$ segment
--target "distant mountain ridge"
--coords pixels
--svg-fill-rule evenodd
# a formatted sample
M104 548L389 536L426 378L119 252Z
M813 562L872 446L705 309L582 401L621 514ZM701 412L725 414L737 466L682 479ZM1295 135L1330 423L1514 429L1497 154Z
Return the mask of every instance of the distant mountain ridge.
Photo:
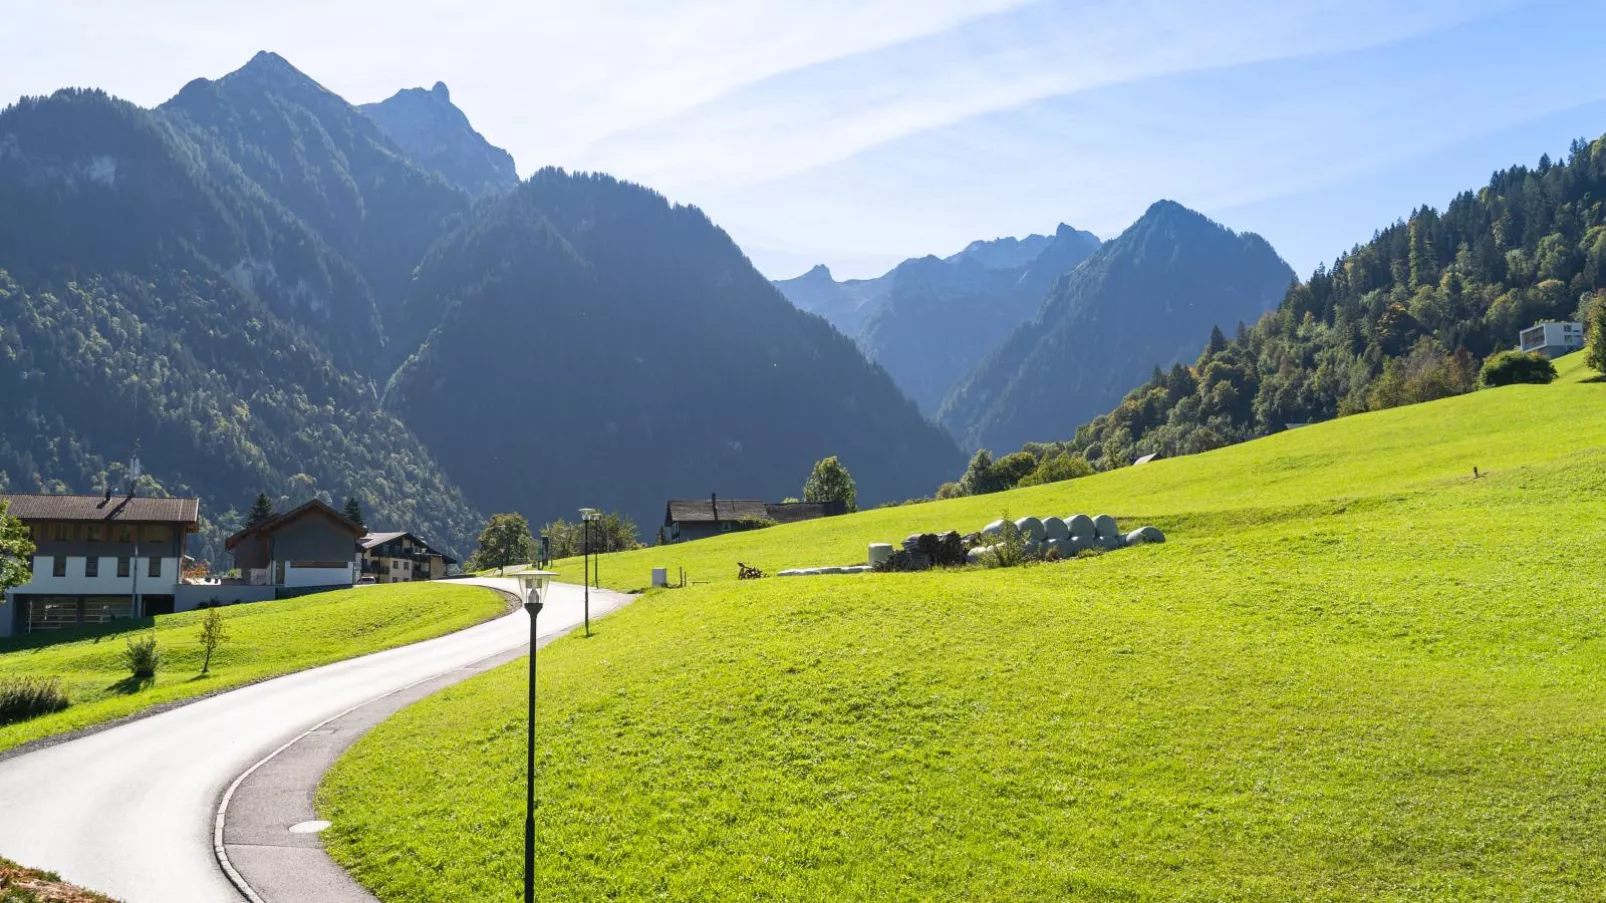
M934 415L951 388L991 347L1032 316L1056 278L1078 265L1100 247L1094 235L1061 224L1054 234L978 241L947 257L910 258L879 278L838 282L820 265L799 277L774 283L797 307L821 315L860 345L868 355L882 366L927 415Z
M493 145L473 128L465 114L452 103L449 90L443 82L436 82L431 89L416 88L404 89L384 101L360 105L358 109L372 118L409 157L439 174L452 184L476 196L510 190L519 183L514 160L507 151Z
M1014 450L1028 442L1064 439L1083 423L1107 409L1148 376L1152 368L1194 358L1215 327L1254 321L1274 306L1295 278L1293 272L1264 239L1254 234L1234 232L1173 201L1159 201L1125 231L1057 281L1035 317L1019 326L975 367L942 403L938 418L968 449Z

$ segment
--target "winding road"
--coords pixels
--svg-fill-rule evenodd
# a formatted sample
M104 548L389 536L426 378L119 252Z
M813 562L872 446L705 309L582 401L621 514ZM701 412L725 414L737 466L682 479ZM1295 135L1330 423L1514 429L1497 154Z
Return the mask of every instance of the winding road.
M519 611L447 636L265 681L75 739L0 761L0 856L60 873L63 878L130 903L222 903L244 899L222 871L214 850L214 821L222 795L242 774L300 735L356 707L428 680L528 645L528 616ZM538 624L542 638L566 632L582 621L582 586L553 584ZM592 616L617 608L631 597L593 589ZM516 580L476 579L461 581L517 594Z

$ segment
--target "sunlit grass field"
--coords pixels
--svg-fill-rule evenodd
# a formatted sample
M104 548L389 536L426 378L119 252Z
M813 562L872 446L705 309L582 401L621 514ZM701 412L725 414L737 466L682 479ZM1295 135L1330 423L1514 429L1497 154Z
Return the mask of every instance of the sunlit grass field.
M654 593L598 623L595 638L561 640L542 652L538 733L540 896L560 900L1601 900L1606 882L1606 390L1573 357L1556 385L1512 388L1337 421L1212 453L1010 494L896 509L603 558L603 584L638 587L648 566L682 566L717 583ZM517 900L521 864L524 671L515 663L416 704L357 744L330 775L319 797L332 853L384 901ZM1022 569L733 581L736 559L772 569L857 560L867 542L925 529L974 529L1006 507L1018 515L1104 511L1165 527L1169 543Z
M0 752L30 741L95 725L146 709L243 684L445 634L491 618L507 609L503 598L488 589L436 583L382 585L316 594L289 600L218 608L226 620L231 639L214 655L209 675L200 675L202 653L199 638L202 611L156 616L152 628L130 630L128 623L0 640L0 677L60 677L73 703L64 711L0 727ZM154 629L164 663L153 682L136 684L120 660L128 638L148 635Z

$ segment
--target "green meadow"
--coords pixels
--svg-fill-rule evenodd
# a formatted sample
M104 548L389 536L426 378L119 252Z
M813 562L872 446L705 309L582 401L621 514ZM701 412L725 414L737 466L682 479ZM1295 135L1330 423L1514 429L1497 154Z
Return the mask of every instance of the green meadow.
M653 593L596 624L594 638L567 637L541 651L538 731L540 898L550 900L794 900L1599 901L1606 876L1606 390L1574 355L1556 385L1512 387L1320 424L1229 449L1006 494L911 506L602 558L604 585L640 588L650 566L685 567L701 585ZM358 743L329 775L318 797L331 853L386 902L518 899L523 824L524 665L515 662L411 706ZM1166 529L1170 541L1086 559L1011 569L734 581L736 560L768 569L858 561L867 543L921 530L977 528L1006 509L1016 516L1104 512Z
M220 607L231 638L215 654L208 675L199 674L203 655L199 640L203 610L154 617L150 626L131 630L128 622L0 640L0 680L11 677L53 677L61 679L73 704L65 710L0 727L0 753L27 742L100 724L149 708L449 633L488 619L507 610L504 599L492 591L476 587L421 583L384 585L321 593L289 600ZM127 639L148 636L154 630L163 664L153 681L133 682L121 659Z

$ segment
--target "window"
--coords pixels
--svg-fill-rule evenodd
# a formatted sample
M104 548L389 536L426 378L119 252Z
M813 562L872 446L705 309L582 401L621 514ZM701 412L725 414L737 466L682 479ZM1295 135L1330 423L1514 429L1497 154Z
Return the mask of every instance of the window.
M147 542L169 542L172 538L171 528L166 525L159 524L157 525L147 525L142 528L142 541Z
M98 543L104 541L104 528L98 524L92 524L87 527L87 542Z
M120 578L127 578L130 576L131 560L129 557L123 556L117 559L117 576Z
M67 560L66 556L59 556L53 556L52 571L52 577L63 578L66 576L66 570Z
M125 524L121 524L116 526L116 542L131 543L133 540L133 528L129 525Z
M64 523L56 523L52 525L54 541L63 542L72 541L72 525Z
M161 578L162 559L154 556L148 559L148 577L153 578Z
M85 569L85 576L88 578L97 578L99 573L99 556L90 556L86 558Z

